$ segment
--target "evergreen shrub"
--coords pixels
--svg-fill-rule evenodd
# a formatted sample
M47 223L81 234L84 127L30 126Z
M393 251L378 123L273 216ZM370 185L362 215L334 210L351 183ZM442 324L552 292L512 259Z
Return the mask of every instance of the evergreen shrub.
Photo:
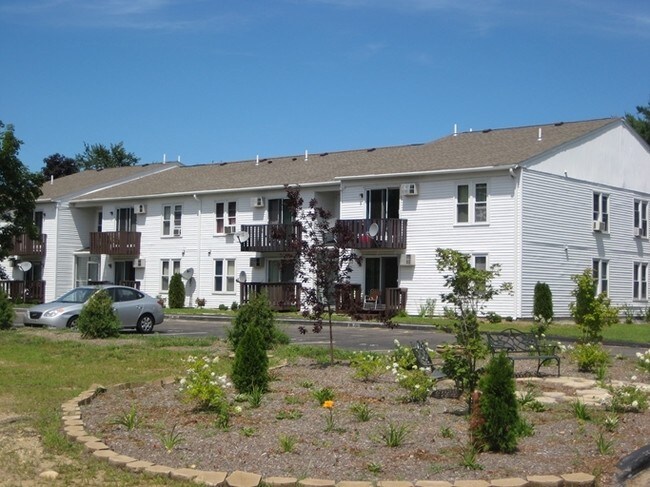
M268 358L265 344L261 329L256 326L248 326L245 331L235 350L235 357L233 362L231 375L232 381L235 386L240 393L250 393L254 391L266 392L268 389L269 375L268 370Z
M288 336L279 330L275 325L274 314L266 295L257 293L252 296L248 303L241 305L233 322L233 326L229 328L227 337L233 348L236 350L245 332L248 327L255 327L260 330L265 348L269 349L275 344L281 343L285 344L289 342Z
M181 274L175 273L171 278L168 291L169 305L170 308L183 308L185 303L185 287L182 281Z
M113 308L113 303L111 298L106 290L101 289L92 295L81 311L77 321L77 326L81 334L81 338L107 338L120 336L121 322L118 317Z
M535 286L534 291L534 298L533 315L535 319L542 318L547 321L552 320L554 314L553 310L552 293L550 287L547 283L540 282L538 281Z
M13 305L4 291L0 289L0 330L6 330L11 329L15 316Z

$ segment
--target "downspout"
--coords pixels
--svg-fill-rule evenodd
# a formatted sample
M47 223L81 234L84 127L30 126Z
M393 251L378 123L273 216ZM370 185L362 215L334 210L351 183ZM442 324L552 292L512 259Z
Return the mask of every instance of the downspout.
M521 318L522 300L522 259L523 251L522 246L523 242L522 231L522 194L521 187L523 171L520 167L516 166L509 170L510 174L514 181L514 247L514 267L513 271L514 277L513 289L514 297L514 318L517 319Z
M197 298L201 297L200 287L201 285L201 273L202 237L202 199L198 198L197 194L193 194L193 198L198 202L198 208L197 212L198 222L198 256L196 278L196 296ZM190 302L188 307L192 307L192 303Z

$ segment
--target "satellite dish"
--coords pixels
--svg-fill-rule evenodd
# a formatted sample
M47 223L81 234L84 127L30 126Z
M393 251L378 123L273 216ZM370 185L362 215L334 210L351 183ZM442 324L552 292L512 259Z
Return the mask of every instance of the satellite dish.
M245 231L238 231L240 232L236 232L235 235L240 243L243 243L247 241L250 237L249 233Z
M192 268L187 268L181 275L181 277L187 280L191 279L194 273L194 269Z
M243 283L245 283L247 280L246 272L245 271L241 271L239 275L238 282Z
M196 289L196 279L192 277L190 277L185 284L185 287L186 295L193 295Z
M377 223L372 223L369 228L368 233L371 237L375 237L378 233L379 231L379 227Z
M18 268L22 271L25 272L29 271L32 267L32 266L31 262L27 261L23 261L18 264Z

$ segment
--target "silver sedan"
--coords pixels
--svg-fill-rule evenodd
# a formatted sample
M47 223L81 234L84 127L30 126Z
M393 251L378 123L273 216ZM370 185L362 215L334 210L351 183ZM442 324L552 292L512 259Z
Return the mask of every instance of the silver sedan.
M113 301L113 307L124 328L134 328L141 333L153 333L154 326L163 322L164 318L163 308L156 299L136 289L122 286L101 285L103 286L86 286L73 289L52 302L34 306L25 311L24 326L44 326L61 328L70 327L75 327L81 309L91 296L100 289L105 289Z

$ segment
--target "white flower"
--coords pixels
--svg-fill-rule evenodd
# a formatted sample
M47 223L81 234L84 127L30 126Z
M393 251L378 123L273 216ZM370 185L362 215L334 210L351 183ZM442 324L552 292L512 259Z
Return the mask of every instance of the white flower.
M638 409L638 401L634 400L631 405L632 405L632 407L636 409L637 407Z
M637 380L637 376L633 375L631 378L632 381L636 381Z
M394 342L395 346L399 347L400 345L400 341L399 343L398 339L394 339Z
M242 412L242 407L240 406L236 406L235 408L235 412L238 414Z
M180 381L180 384L183 385L186 383L186 379L184 378L183 377Z

